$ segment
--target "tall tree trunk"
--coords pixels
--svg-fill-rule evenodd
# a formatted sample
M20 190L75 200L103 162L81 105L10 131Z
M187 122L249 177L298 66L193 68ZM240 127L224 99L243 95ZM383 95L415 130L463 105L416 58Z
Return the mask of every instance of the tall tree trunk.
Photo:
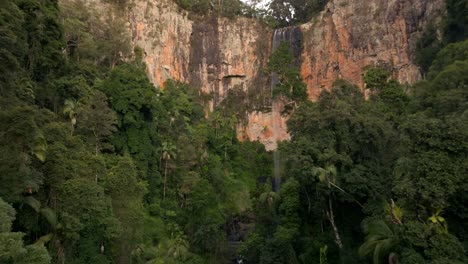
M165 161L164 179L163 190L163 200L165 200L166 192L167 175L167 158Z
M389 254L388 259L388 263L391 264L398 264L398 262L397 255L393 252Z
M309 195L307 191L307 188L306 187L304 188L308 203L308 208L307 212L310 213L311 209L311 203Z
M98 142L98 137L95 129L91 130L93 131L93 135L95 136L95 156L97 157L99 153ZM98 174L96 169L95 174L95 181L97 185L98 182Z
M62 244L61 240L57 239L55 241L55 245L57 253L57 263L60 264L65 264L65 250Z
M335 241L339 248L341 250L343 246L342 243L338 230L338 229L335 222L334 217L333 211L331 198L329 196L329 207L328 211L326 211L327 216L329 220L333 230L335 238Z

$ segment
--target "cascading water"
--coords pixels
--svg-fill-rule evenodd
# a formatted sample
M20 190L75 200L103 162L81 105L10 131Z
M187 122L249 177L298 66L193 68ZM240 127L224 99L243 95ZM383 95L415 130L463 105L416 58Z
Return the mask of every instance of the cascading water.
M274 166L273 171L272 186L272 190L275 192L279 192L280 188L281 181L280 172L280 155L278 147L277 148L273 150L273 164ZM276 83L274 82L273 76L278 77L276 75L274 72L272 75L271 87L271 91L272 115L271 114L272 120L272 124L273 136L274 140L277 140L278 136L277 130L278 131L279 114L279 110L276 109L276 105L274 100L273 99L273 90L276 85ZM276 79L275 81L277 81L277 78Z
M288 27L284 28L276 29L273 34L272 41L272 53L276 50L282 42L286 42L289 46L290 50L295 58L299 58L301 53L302 41L302 33L298 27ZM278 140L278 125L281 121L281 119L278 106L273 97L273 91L277 85L278 81L278 75L275 73L271 73L271 105L272 113L271 117L272 127L273 132L272 135L274 140ZM280 166L280 153L277 147L273 152L273 161L274 169L273 167L272 190L275 192L279 192L281 183Z
M283 28L280 28L275 30L273 34L272 43L272 51L276 50L278 47L282 42L286 42L289 46L290 50L293 54L295 58L299 58L300 55L302 50L302 34L301 30L297 27L287 27Z

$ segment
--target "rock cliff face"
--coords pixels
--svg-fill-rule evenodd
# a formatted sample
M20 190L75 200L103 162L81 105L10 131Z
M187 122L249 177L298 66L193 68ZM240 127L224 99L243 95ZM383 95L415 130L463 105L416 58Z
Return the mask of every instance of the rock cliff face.
M254 20L245 18L238 18L234 20L223 18L219 19L213 17L208 19L194 24L191 39L190 53L191 53L189 66L190 70L190 83L195 86L201 88L203 92L211 94L213 99L210 106L211 110L223 100L227 96L227 92L231 89L239 89L247 94L249 89L254 89L260 87L264 87L268 84L266 75L262 74L261 71L266 65L270 51L270 44L271 30Z
M302 33L302 50L300 60L301 75L307 86L309 98L315 101L323 89L330 89L335 79L344 79L356 84L364 90L362 75L364 67L371 65L384 67L392 72L394 77L402 83L412 84L422 78L419 68L413 62L417 42L428 23L438 23L444 12L444 0L371 0L367 1L353 0L330 0L323 11L310 22L300 26ZM276 141L289 140L289 135L285 132L286 127L285 123L287 118L277 114L253 112L249 116L248 123L243 130L248 138L254 140L258 139L269 149L276 149ZM277 133L270 132L276 123Z
M429 21L436 22L440 19L444 8L443 0L373 0L369 1L347 0L332 0L327 5L322 13L317 18L310 22L301 26L304 38L301 69L301 73L308 88L309 97L313 100L317 98L322 89L329 89L334 81L339 78L353 82L363 88L362 73L363 68L368 65L383 66L392 71L395 77L402 83L413 83L421 79L420 71L413 61L417 41Z
M246 124L238 124L237 131L238 139L242 141L248 140L261 142L265 147L267 151L277 149L277 142L290 139L290 136L287 132L287 126L286 124L288 117L281 114L283 107L282 103L277 101L273 103L272 110L268 112L254 111L248 114L247 120Z
M226 97L228 91L235 88L244 92L247 98L255 98L259 94L268 95L271 89L269 77L262 73L272 49L273 31L257 21L245 18L230 19L213 17L192 19L171 0L135 0L130 4L126 14L128 21L127 25L132 38L132 44L142 48L150 79L158 86L162 86L166 80L171 79L189 83L212 95L212 100L207 108L211 110ZM300 26L302 43L295 43L301 74L308 87L309 98L314 101L323 89L330 89L332 84L338 77L357 84L364 89L362 79L363 67L370 65L378 65L387 67L401 83L413 83L422 78L419 70L412 60L417 40L429 21L437 21L443 12L443 0L330 0L323 11L310 22ZM277 101L270 112L255 111L255 103L249 102L253 107L247 115L247 120L238 126L238 138L243 139L259 140L269 149L275 149L277 141L289 139L285 123L287 118L279 114L281 103ZM102 0L84 0L98 4L104 13L110 7ZM283 29L280 34L288 35L288 29ZM263 107L266 101L263 97Z
M148 75L155 85L162 86L166 80L171 79L189 83L199 88L204 92L212 95L213 99L209 106L210 111L224 99L229 89L238 88L246 92L248 88L257 85L265 86L267 77L259 74L260 69L265 67L269 54L271 30L257 21L244 18L233 19L210 17L191 20L186 12L182 10L171 0L161 0L155 1L136 0L128 10L129 26L132 36L133 44L142 48L144 53L144 60L148 67Z
M188 13L180 9L173 1L167 0L153 0L149 1L141 0L136 0L129 7L127 12L129 29L131 34L133 45L142 48L143 52L143 58L147 65L148 75L151 81L157 86L162 86L167 79L174 79L184 82L188 81L189 77L188 66L190 58L190 37L192 32L193 22L188 17Z

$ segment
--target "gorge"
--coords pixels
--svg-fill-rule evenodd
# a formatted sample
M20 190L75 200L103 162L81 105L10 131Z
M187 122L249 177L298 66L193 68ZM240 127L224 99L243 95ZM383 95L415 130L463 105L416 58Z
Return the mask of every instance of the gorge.
M265 10L239 0L10 0L0 3L0 264L112 264L196 264L249 263L268 264L349 263L382 264L468 264L468 16L467 0L272 0Z

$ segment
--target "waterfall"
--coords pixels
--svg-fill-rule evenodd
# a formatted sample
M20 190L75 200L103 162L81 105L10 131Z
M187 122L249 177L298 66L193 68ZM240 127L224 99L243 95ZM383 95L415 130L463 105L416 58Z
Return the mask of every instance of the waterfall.
M277 148L273 150L273 163L274 167L273 167L272 190L275 192L279 192L280 188L281 181L280 168L280 153L278 147L275 147ZM279 114L279 109L277 109L276 105L273 99L273 90L276 85L273 80L273 75L277 75L273 73L272 75L271 88L272 93L271 98L272 109L271 122L272 120L273 139L276 141L278 137L278 123L281 122Z
M290 50L296 59L294 63L298 65L300 56L302 49L302 33L298 27L287 27L285 28L281 28L274 30L272 38L272 52L274 52L282 42L286 42L289 46ZM272 135L275 142L278 138L278 126L281 122L280 110L277 104L273 99L273 91L277 85L278 81L278 76L276 73L272 73L270 87L271 85L271 109L272 113L271 117L272 127L273 132ZM280 166L280 153L277 147L273 152L273 165L272 190L275 192L279 192L281 183Z
M299 58L302 50L302 33L299 27L286 27L284 28L280 28L275 30L273 34L272 41L272 52L277 49L281 42L285 42L289 45L290 49L293 54L295 58Z

